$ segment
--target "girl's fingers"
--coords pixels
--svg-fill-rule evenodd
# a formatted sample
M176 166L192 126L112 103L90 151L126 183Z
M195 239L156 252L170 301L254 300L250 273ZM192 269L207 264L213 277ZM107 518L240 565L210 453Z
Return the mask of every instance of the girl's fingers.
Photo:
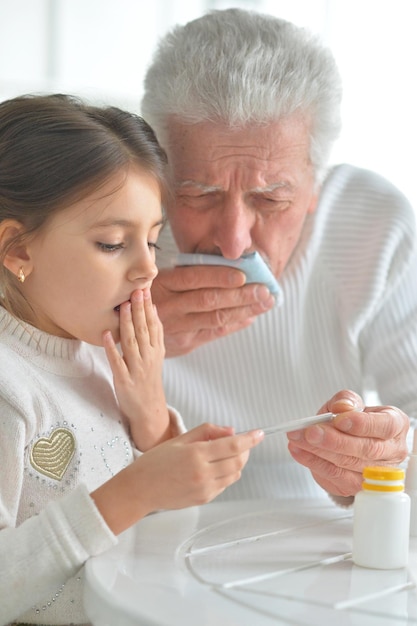
M114 378L118 380L125 371L126 367L125 363L119 352L117 347L114 341L111 331L105 331L103 335L103 344L108 361L113 374Z
M147 319L145 311L144 298L144 294L142 290L136 290L131 295L131 301L132 307L131 312L133 329L136 340L140 347L144 345L149 343L149 336Z
M237 456L227 459L223 459L216 462L212 465L213 479L216 480L220 480L224 479L228 477L234 477L240 473L244 467L249 457L249 450ZM233 478L233 481L237 479Z
M124 354L129 351L133 349L137 349L137 344L135 330L132 317L132 305L130 302L126 302L120 305L120 310L119 314L120 318L120 343Z
M210 463L218 463L230 459L239 457L244 454L263 440L264 434L262 430L255 430L245 433L220 438L207 442L207 461Z
M232 456L253 447L262 441L264 437L264 433L262 429L257 429L237 434L234 433L234 428L229 426L221 426L209 423L203 423L196 427L179 436L179 439L186 444L201 442L209 445L206 449L211 450L209 462Z
M138 356L145 360L151 348L155 348L160 349L163 358L164 347L163 329L150 295L150 289L141 290L137 289L131 295L130 302L123 303L120 308L120 343L125 361L133 366Z
M143 290L143 305L150 345L154 347L160 345L161 341L162 333L162 325L160 321L155 308L152 301L150 289L148 288Z
M123 353L128 360L130 356L136 356L138 352L142 357L150 344L150 334L148 326L148 318L144 301L144 295L142 290L137 290L132 293L130 302L123 303L120 308L120 334Z
M144 349L149 345L153 347L159 345L161 337L160 328L162 326L156 313L151 297L149 289L134 291L131 296L132 308L132 318L135 335L140 348Z

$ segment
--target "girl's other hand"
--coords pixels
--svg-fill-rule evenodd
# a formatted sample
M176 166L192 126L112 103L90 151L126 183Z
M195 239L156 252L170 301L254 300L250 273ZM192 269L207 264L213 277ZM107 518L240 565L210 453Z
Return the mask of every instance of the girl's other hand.
M146 452L133 463L95 491L92 496L107 523L114 533L118 534L151 512L163 509L175 509L204 504L212 500L240 478L242 470L248 460L250 450L261 442L264 436L263 431L256 430L235 435L232 428L203 424L186 433L163 443Z
M128 420L133 441L139 450L144 451L171 437L169 416L162 381L162 370L165 351L162 325L152 301L149 288L142 290L137 289L132 293L130 301L123 303L120 307L120 340L121 354L115 343L110 331L106 331L103 336L103 343L113 375L115 391L121 411Z

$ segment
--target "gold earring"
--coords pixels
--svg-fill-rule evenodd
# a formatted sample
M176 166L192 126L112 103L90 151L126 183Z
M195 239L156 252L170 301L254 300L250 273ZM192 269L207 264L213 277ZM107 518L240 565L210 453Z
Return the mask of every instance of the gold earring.
M17 277L20 283L24 283L26 277L22 266L21 268L20 266Z

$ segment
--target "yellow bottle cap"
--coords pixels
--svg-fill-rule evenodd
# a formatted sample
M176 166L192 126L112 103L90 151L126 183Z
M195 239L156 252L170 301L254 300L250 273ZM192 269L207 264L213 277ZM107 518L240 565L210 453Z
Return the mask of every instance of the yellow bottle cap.
M371 466L363 469L363 475L364 481L362 484L362 488L368 491L378 491L389 492L404 491L404 482L405 472L403 469L395 467L379 466Z
M397 467L377 466L366 467L363 471L363 477L375 480L403 480L405 476L405 471L402 469Z

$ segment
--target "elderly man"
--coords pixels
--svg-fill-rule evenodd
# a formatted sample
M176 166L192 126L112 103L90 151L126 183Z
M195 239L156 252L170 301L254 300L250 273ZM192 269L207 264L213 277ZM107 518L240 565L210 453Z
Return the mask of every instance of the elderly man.
M376 174L347 165L328 168L329 153L340 129L340 79L332 55L308 32L278 18L235 9L213 12L173 30L161 42L146 76L142 111L168 153L175 183L175 199L167 209L169 225L161 236L160 273L152 293L165 328L167 355L165 377L167 400L179 409L190 427L205 420L233 425L238 430L275 424L326 410L338 414L333 421L285 434L270 435L253 454L243 478L225 493L223 497L307 497L322 494L324 489L341 503L349 503L360 488L362 468L376 464L397 465L406 459L409 418L417 417L417 258L414 210L391 184ZM263 284L245 284L245 276L238 269L216 266L173 267L176 251L217 254L231 260L258 250L280 282L284 297L282 306L274 306L274 298Z

